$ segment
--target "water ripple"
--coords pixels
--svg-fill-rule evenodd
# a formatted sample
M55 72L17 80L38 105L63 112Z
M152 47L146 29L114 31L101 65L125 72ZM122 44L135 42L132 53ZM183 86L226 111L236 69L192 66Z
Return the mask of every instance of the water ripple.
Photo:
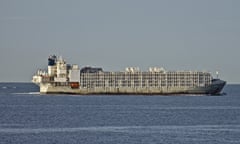
M202 131L208 131L208 132L212 131L216 131L221 132L221 131L230 132L240 132L240 125L196 125L192 126L112 126L92 127L85 127L65 128L0 128L0 133L11 133L16 134L16 133L20 134L31 133L46 133L65 132L76 132L85 131L104 132L118 132L133 133L131 132L138 133L167 133L171 132L179 133L186 132L190 132L195 131L193 132Z

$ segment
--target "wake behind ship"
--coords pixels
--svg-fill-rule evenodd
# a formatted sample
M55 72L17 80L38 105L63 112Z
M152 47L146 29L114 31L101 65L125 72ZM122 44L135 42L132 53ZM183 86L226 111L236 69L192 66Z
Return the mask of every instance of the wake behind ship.
M226 83L225 81L218 79L213 79L212 75L208 72L198 71L167 71L162 68L153 67L155 68L149 68L149 71L140 71L139 68L130 67L125 69L125 71L111 72L105 71L101 68L84 67L80 69L78 65L71 65L67 64L65 60L54 55L48 58L48 70L46 71L38 70L36 74L33 77L32 82L40 86L40 93L73 94L77 94L81 95L88 94L128 94L151 95L181 94L194 94L215 95L219 95Z

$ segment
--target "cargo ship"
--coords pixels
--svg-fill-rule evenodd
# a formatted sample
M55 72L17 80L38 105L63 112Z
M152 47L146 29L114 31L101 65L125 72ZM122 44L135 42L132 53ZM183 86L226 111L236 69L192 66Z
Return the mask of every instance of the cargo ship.
M123 94L127 95L131 94L138 95L167 95L188 94L211 95L219 95L226 83L226 81L221 80L218 78L213 78L210 72L202 71L168 71L163 68L152 67L147 71L142 71L136 67L129 67L122 71L105 71L101 68L91 67L89 66L80 68L79 66L75 64L71 65L66 63L66 62L62 57L58 57L55 55L51 55L48 59L48 66L47 70L37 70L36 74L32 77L32 82L40 86L40 93L47 94L77 94L81 95L94 94L107 94L118 95Z

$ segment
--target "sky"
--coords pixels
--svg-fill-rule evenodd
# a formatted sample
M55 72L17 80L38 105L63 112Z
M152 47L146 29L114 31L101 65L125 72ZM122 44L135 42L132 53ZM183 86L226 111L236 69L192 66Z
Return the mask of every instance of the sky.
M142 71L146 70L150 67L163 67L167 70L189 70L210 71L215 78L215 72L219 71L219 77L225 80L229 83L240 83L240 1L238 0L0 0L0 82L30 82L33 75L39 69L46 69L48 56L54 54L61 56L70 64L77 64L81 67L87 66L94 66L101 67L107 71L121 71L130 66L139 67Z

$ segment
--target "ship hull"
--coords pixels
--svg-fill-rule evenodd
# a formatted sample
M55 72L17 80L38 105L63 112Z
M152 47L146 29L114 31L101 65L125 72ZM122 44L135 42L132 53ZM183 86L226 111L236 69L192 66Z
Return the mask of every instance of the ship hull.
M206 87L144 87L140 88L130 87L119 87L121 88L113 87L104 87L96 88L98 87L89 88L85 88L79 87L81 88L74 89L69 86L57 86L47 83L41 83L40 86L40 93L47 94L67 94L88 95L97 95L101 94L122 95L128 95L132 94L137 95L168 95L187 94L212 95L219 95L224 86L225 86L226 82L221 80L217 80L210 85Z

